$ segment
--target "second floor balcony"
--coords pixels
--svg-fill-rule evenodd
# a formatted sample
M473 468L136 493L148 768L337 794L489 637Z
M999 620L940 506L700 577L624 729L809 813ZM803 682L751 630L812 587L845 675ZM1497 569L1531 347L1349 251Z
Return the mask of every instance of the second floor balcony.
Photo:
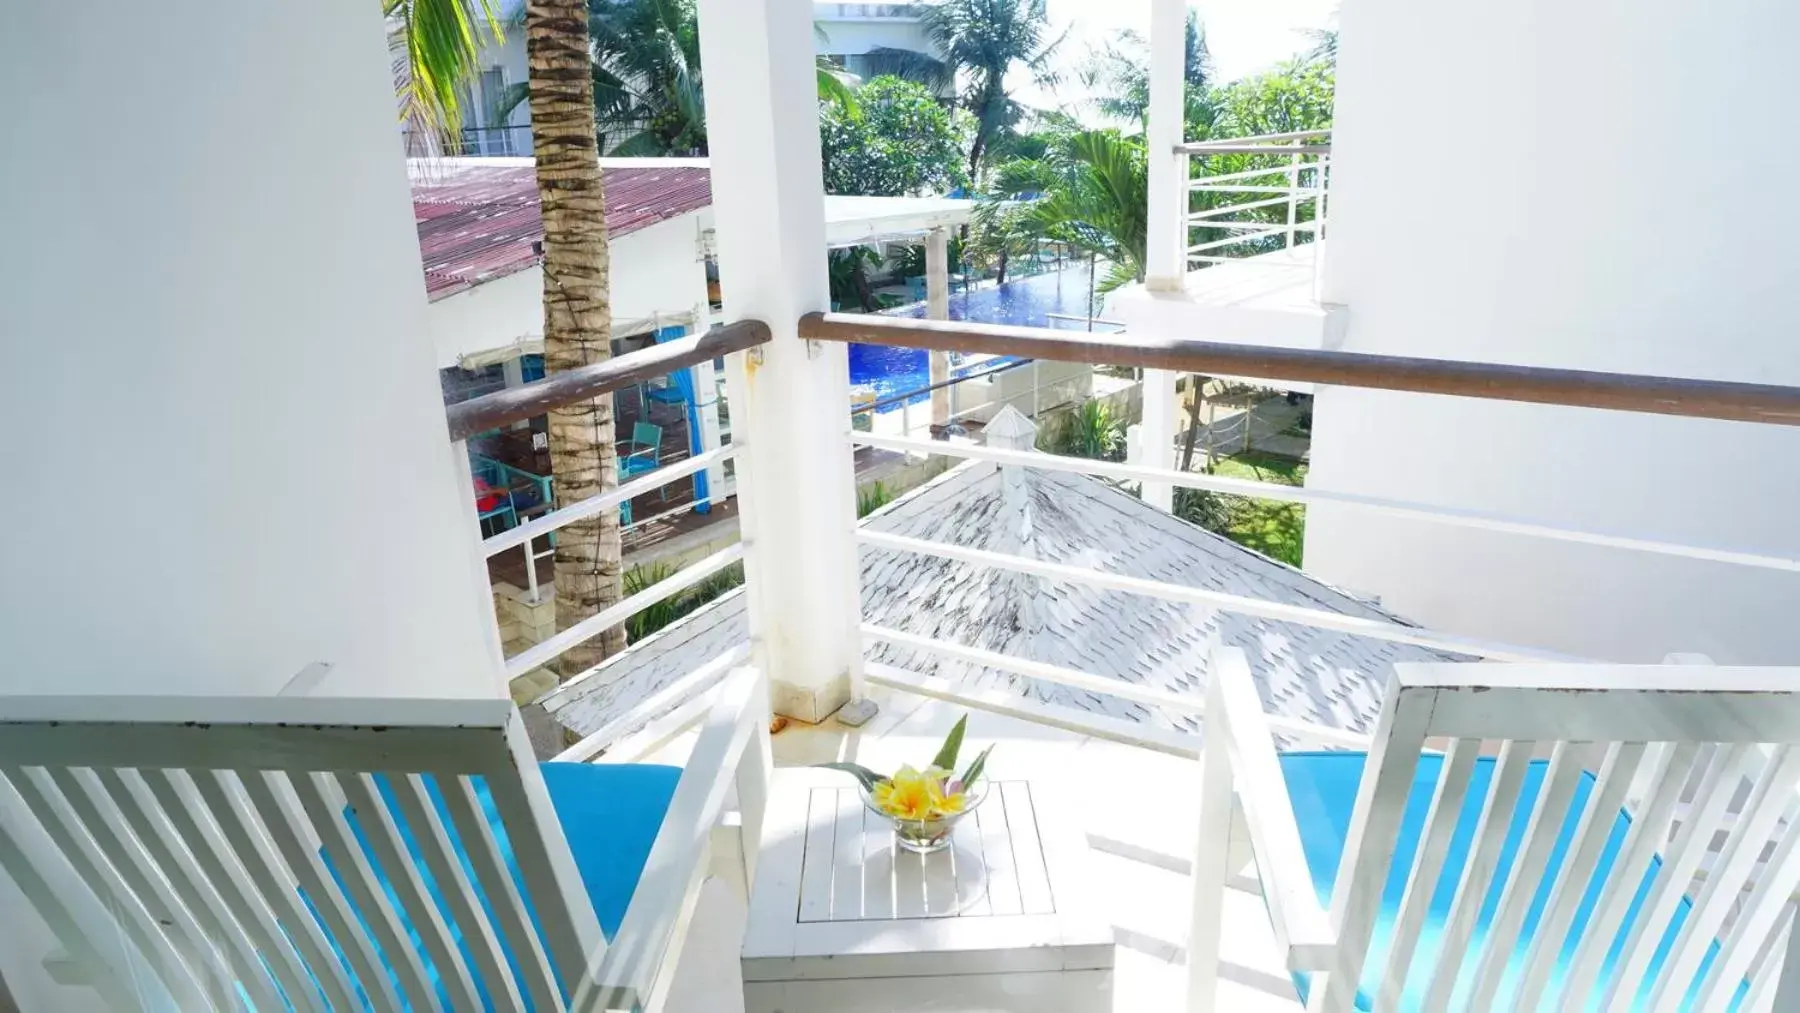
M289 700L223 701L197 725L165 701L118 714L103 701L11 698L0 712L0 858L68 948L56 971L75 988L151 1008L238 1008L243 997L302 994L301 1008L336 1008L335 993L375 995L374 1008L458 1007L458 990L495 1009L567 1002L574 1008L1238 1010L1365 1007L1366 995L1477 993L1476 1006L1571 990L1685 1008L1774 1009L1800 864L1792 670L1713 667L1697 656L1626 667L1423 628L1156 509L1138 489L1155 481L1207 492L1328 499L1330 494L1036 452L1034 425L1008 405L987 422L982 443L858 431L837 400L823 430L789 429L829 454L759 441L771 422L832 401L830 373L799 403L764 394L782 367L768 323L748 320L451 407L455 438L546 407L605 394L640 373L723 356L746 438L719 451L738 465L746 521L819 509L790 485L846 481L854 445L960 459L937 481L838 529L804 526L805 541L857 565L796 578L779 524L681 570L508 661L509 670L542 663L741 561L748 585L557 688L538 705L580 739L516 785L528 734L510 707L315 698L301 672ZM836 352L851 339L1213 372L1242 354L1280 378L1766 422L1790 417L1793 389L1202 345L1145 347L1125 336L812 313L798 333ZM964 750L984 749L981 796L936 855L906 852L840 764L885 773L920 766L962 717ZM1782 570L1794 560L1367 501L1365 509ZM627 861L615 838L644 833L618 779L674 770L620 894L601 884ZM495 539L542 534L621 504L633 488L562 506ZM545 948L527 960L506 904L528 903ZM478 802L516 850L481 858ZM812 684L793 682L811 652L847 651ZM437 833L470 871L418 852ZM525 902L494 893L509 864ZM112 976L134 958L153 970L130 982ZM817 722L767 722L769 703ZM425 803L451 791L437 830ZM396 776L423 794L393 796ZM467 737L459 754L429 745Z
M1725 523L1688 538L1634 523L1627 495L1591 526L1514 507L1251 481L1172 467L1158 455L1063 456L1041 450L1033 418L1062 405L1063 367L1134 377L1241 376L1391 397L1705 425L1722 446L1800 422L1800 389L1779 384L1359 353L1160 325L1070 329L827 312L824 222L811 153L812 80L770 71L810 42L807 12L790 3L706 0L716 231L725 323L443 408L420 336L416 252L399 199L388 103L371 28L273 7L253 12L325 56L364 57L359 75L228 80L275 114L323 95L351 138L316 178L268 156L274 188L230 159L201 160L99 210L72 199L118 169L70 158L9 206L31 233L50 235L54 204L163 288L121 311L92 296L92 264L48 258L10 295L56 355L150 348L139 370L44 371L7 398L82 439L21 439L16 449L68 488L15 526L8 565L59 581L66 553L96 577L76 595L33 594L8 572L11 683L0 697L0 967L26 1010L518 1010L1049 1013L1448 1009L1787 1010L1797 1002L1793 896L1800 887L1800 699L1792 664L1732 664L1646 646L1664 632L1591 584L1461 585L1452 605L1595 614L1639 640L1632 662L1420 617L1239 545L1192 520L1220 496L1335 510L1353 534L1387 522L1504 534L1523 544L1704 564L1710 579L1678 588L1698 604L1744 573L1791 577L1800 559ZM482 537L469 438L716 361L730 402L730 441L547 508ZM516 650L502 641L481 564L728 463L741 536ZM1255 151L1286 164L1170 177L1166 282L1239 243L1291 260L1322 252L1322 153ZM959 425L857 424L848 369L850 343L994 363L978 406L947 397ZM515 706L502 680L559 660L741 565L743 585ZM873 451L943 465L932 481L858 516L857 459ZM73 30L64 35L123 62L161 47ZM1174 196L1264 186L1227 215ZM1554 500L1567 478L1541 469L1503 472L1494 490L1542 482ZM181 210L180 243L118 227L113 214L164 227ZM275 156L308 150L316 133L268 130ZM222 85L141 77L158 100ZM221 256L270 231L294 238L244 257ZM85 144L92 125L71 116L59 139ZM1217 280L1256 257L1192 272Z

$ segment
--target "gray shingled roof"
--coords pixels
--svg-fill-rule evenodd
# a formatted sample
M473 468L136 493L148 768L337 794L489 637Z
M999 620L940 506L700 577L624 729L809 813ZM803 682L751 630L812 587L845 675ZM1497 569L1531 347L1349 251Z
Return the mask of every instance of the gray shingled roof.
M1228 644L1245 649L1268 711L1340 729L1369 730L1391 667L1397 661L1467 660L1461 656L1331 631L883 549L862 548L864 617L877 624L1176 692L1203 693L1208 640L1216 630ZM1080 475L968 462L885 507L865 522L872 529L1368 618L1394 620L1392 616L1303 573L1161 511L1102 480ZM557 720L582 734L593 732L671 682L748 638L743 595L735 591L612 659L586 681L544 701ZM868 659L982 688L1004 687L1042 701L1182 730L1199 727L1193 716L1108 697L880 643L865 650Z

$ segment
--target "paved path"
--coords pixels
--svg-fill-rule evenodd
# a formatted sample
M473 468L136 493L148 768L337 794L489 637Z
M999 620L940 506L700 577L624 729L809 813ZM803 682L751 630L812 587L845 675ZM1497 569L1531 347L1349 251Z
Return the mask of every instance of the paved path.
M1196 439L1195 460L1197 467L1203 465L1209 433L1216 455L1225 456L1245 450L1244 429L1248 413L1249 449L1279 456L1308 460L1310 451L1310 438L1287 433L1299 420L1306 406L1288 404L1283 396L1273 396L1260 401L1246 413L1243 407L1221 407L1210 423L1201 427ZM1176 431L1178 456L1186 438L1186 411Z

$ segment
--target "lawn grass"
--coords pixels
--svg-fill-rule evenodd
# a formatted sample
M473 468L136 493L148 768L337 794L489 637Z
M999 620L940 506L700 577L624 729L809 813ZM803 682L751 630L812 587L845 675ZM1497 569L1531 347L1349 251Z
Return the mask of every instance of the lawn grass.
M1304 540L1305 508L1300 504L1225 495L1232 520L1224 533L1235 542L1297 567L1301 566ZM1225 477L1296 486L1303 485L1308 466L1302 461L1252 451L1216 460L1212 473Z

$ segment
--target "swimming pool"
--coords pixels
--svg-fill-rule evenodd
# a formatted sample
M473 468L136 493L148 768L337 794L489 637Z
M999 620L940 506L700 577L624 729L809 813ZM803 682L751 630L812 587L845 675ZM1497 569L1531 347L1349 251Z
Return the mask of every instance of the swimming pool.
M948 315L951 320L1038 326L1072 326L1070 322L1050 320L1052 313L1086 318L1089 295L1089 268L1085 265L1007 282L1000 286L951 295ZM873 387L877 401L929 385L929 356L925 350L856 344L849 345L850 383ZM993 367L1007 360L988 357L963 362L952 352L952 376L959 376ZM888 311L889 315L924 318L925 305L914 304ZM908 400L913 404L926 400L929 395L922 394ZM1103 315L1097 307L1095 316Z

